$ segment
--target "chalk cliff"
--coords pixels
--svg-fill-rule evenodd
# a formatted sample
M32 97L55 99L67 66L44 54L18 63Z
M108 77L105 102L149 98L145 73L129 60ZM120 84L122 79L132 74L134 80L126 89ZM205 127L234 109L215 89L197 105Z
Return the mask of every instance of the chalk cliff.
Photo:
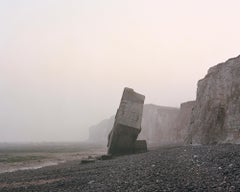
M191 115L193 108L195 104L195 101L190 101L182 103L180 107L180 111L177 118L175 123L174 128L176 135L176 142L179 144L184 144L185 140L188 135L188 130L190 122Z
M105 144L106 146L107 142L108 138L107 138L109 133L113 126L114 122L114 116L113 116L108 119L106 119L95 125L90 127L89 130L89 137L88 141L94 143L98 143Z
M191 120L189 128L189 134L187 140L188 143L199 144L206 144L227 143L225 142L234 143L240 143L240 56L228 60L224 63L221 63L209 69L209 70L205 78L199 81L198 85L196 103L191 116Z
M160 106L149 104L144 106L142 125L142 130L140 134L139 135L139 139L143 139L147 140L148 143L163 144L167 144L175 142L175 134L173 129L173 125L174 125L179 112L179 108L169 107Z
M176 140L175 139L176 137L174 132L173 131L173 125L174 125L179 112L179 108L168 107L164 107L151 104L145 104L144 107L143 111L142 126L141 124L142 129L138 137L140 139L145 139L149 143L163 144L164 143L171 143ZM94 126L92 126L89 130L89 141L91 142L107 144L107 139L109 131L112 129L114 121L114 116L113 116L109 119L107 119Z

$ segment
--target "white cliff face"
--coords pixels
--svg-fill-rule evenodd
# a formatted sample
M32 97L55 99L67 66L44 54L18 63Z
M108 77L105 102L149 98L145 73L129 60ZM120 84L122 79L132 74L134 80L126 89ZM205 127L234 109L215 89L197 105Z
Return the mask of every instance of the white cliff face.
M138 137L138 139L142 139L147 140L148 143L164 144L171 143L175 143L176 133L175 135L175 130L173 130L173 125L174 125L179 112L179 108L165 107L149 104L145 104L143 110L143 114L141 127L141 131ZM109 119L105 120L94 126L89 129L89 141L91 142L107 144L107 139L109 131L112 129L114 122L114 116Z
M147 140L148 143L163 144L168 144L175 143L175 134L173 129L173 125L174 125L179 112L179 108L157 106L149 104L144 106L143 116L142 123L142 130L140 134L139 135L139 139L143 139Z
M176 134L176 142L179 144L184 144L186 137L187 139L188 134L188 130L190 122L191 115L193 108L195 104L195 101L187 101L189 102L182 103L180 107L180 111L176 120L175 125L175 129L174 127Z
M205 78L199 81L198 85L196 103L192 113L190 125L189 130L188 142L195 144L209 144L230 142L231 143L240 143L240 56L237 57L229 60L224 63L219 64L209 69L208 73Z
M115 118L113 116L108 119L106 119L95 125L89 128L89 137L88 141L93 143L97 143L104 144L106 145L108 140L108 135L113 126Z

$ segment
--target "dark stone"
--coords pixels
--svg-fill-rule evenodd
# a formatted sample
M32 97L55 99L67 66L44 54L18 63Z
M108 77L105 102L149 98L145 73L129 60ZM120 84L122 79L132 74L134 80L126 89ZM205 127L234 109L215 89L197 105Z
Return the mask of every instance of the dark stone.
M112 155L102 155L97 159L102 160L108 160L112 159Z
M135 142L141 130L141 126L143 110L143 105L145 97L145 96L142 95L135 92L134 91L134 90L129 88L125 88L122 97L119 108L116 113L114 125L108 136L108 154L123 154L134 153Z
M147 152L147 145L146 140L137 140L134 145L134 152L136 153Z
M82 164L93 163L97 160L95 159L82 159L81 162Z

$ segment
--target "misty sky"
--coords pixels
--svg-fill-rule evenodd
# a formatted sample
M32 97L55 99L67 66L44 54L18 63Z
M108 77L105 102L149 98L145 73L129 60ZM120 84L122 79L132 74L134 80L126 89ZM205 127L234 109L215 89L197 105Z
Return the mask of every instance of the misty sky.
M239 23L240 15L240 0L130 0L29 0L0 0L0 142L25 141L78 141L86 139L88 135L88 127L114 114L119 104L123 88L127 86L133 88L146 96L146 103L152 103L167 106L179 106L181 102L195 99L197 81L204 77L209 67L236 56L240 54L240 27Z

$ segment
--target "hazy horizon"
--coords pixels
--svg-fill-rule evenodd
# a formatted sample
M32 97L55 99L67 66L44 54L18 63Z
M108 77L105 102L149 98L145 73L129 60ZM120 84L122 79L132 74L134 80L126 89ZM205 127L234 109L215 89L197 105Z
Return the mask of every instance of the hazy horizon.
M88 128L102 120L108 118L116 113L124 87L129 87L146 96L145 102L165 106L179 107L181 103L195 99L198 80L204 77L210 67L239 55L240 31L238 24L240 2L236 0L193 1L189 0L178 1L154 0L125 0L119 1L101 0L53 0L49 1L13 0L6 1L0 0L0 22L1 26L0 43L0 142L82 141L88 138Z

